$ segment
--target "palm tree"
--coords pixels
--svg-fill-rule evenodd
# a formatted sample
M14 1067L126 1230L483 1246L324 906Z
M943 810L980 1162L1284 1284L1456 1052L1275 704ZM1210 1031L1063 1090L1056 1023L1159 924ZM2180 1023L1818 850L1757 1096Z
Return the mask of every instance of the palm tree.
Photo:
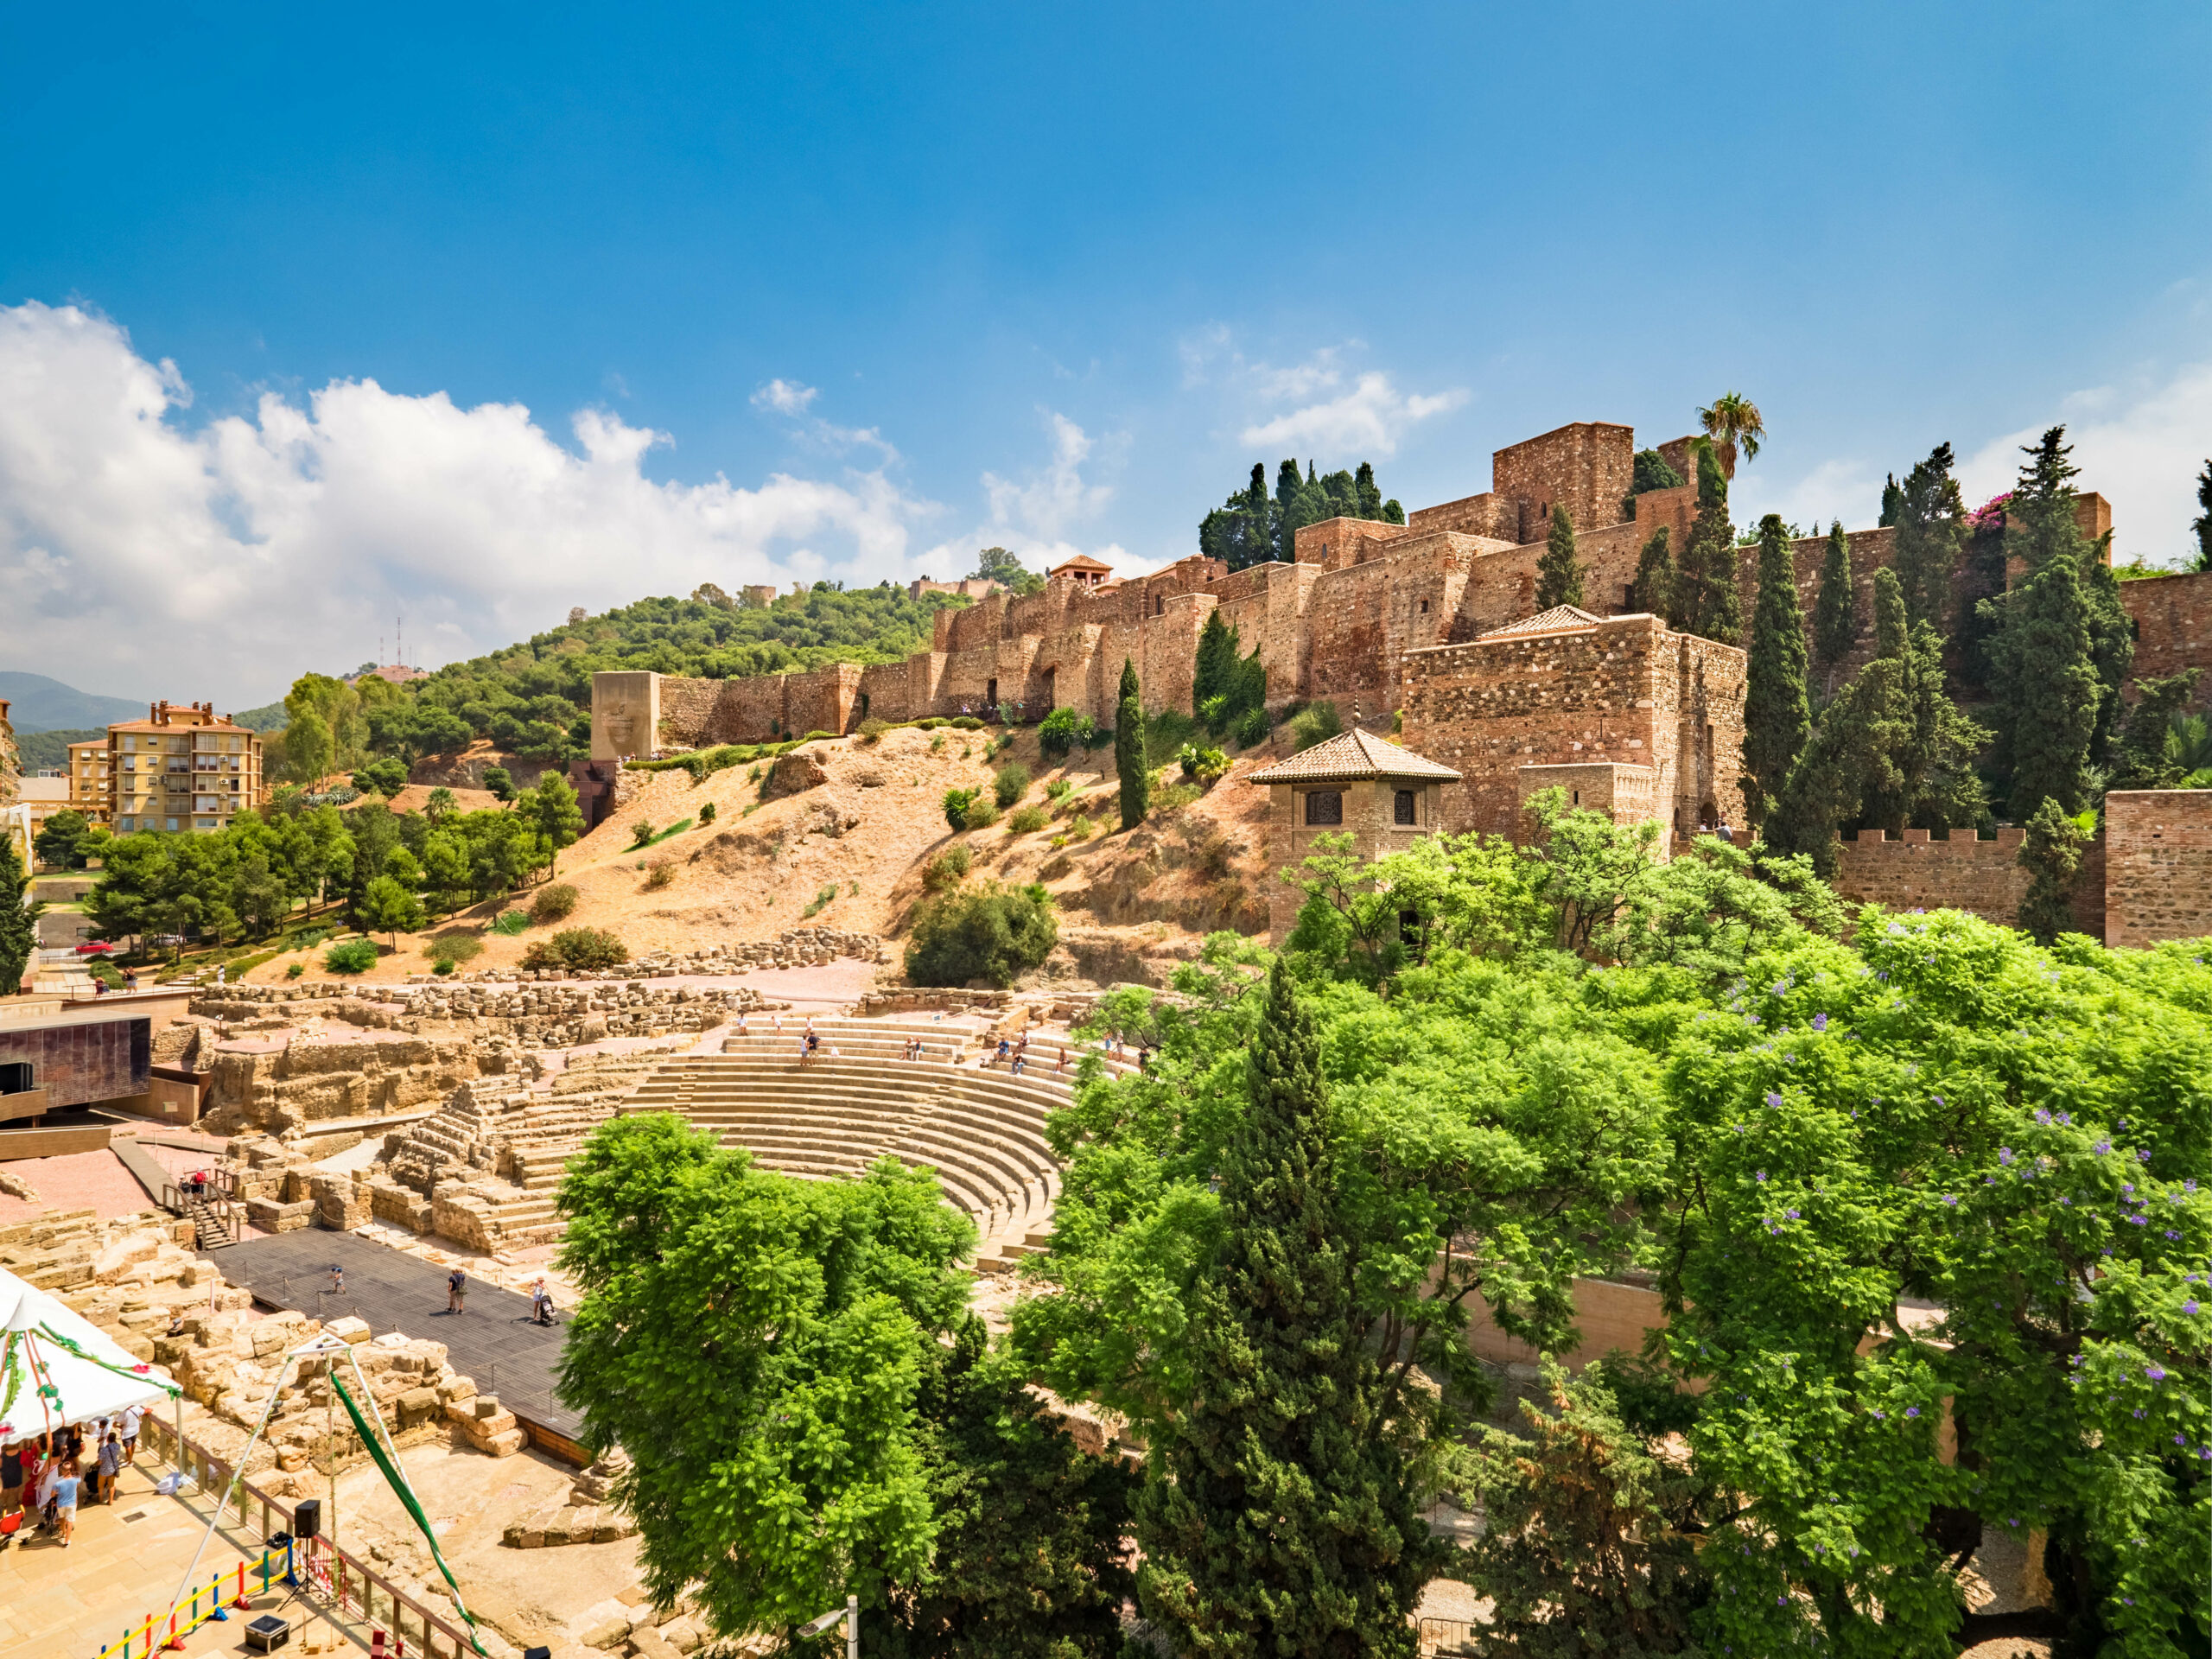
M1710 406L1698 408L1697 414L1706 434L1720 446L1723 461L1732 463L1738 444L1746 461L1756 458L1765 435L1763 420L1756 404L1731 390Z

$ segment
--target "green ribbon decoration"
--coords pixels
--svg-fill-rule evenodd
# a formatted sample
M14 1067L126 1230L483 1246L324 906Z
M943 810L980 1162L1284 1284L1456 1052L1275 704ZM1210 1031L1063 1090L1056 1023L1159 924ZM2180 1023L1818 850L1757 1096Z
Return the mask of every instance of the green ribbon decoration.
M354 1427L383 1474L421 1533L439 1570L454 1593L455 1605L467 1626L477 1654L486 1655L474 1618L467 1608L459 1586L441 1551L429 1522L401 1468L385 1449L379 1436L373 1432L350 1393L345 1389L334 1363L327 1376Z

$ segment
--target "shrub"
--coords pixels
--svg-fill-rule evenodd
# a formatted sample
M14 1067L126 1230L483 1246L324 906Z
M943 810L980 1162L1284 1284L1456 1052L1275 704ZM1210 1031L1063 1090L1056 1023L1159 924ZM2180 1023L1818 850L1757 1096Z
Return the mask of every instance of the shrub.
M441 957L432 961L431 969L433 974L442 976L451 975L455 969L455 963L451 958Z
M288 965L285 975L288 979L296 979L303 976L305 969L304 963L295 962Z
M571 915L578 904L579 892L571 883L555 883L542 888L534 895L530 909L531 918L542 924L563 919Z
M930 753L942 753L946 740L941 732L931 736L928 747Z
M995 712L998 722L1002 725L1014 725L1017 718L1017 712L1015 705L1009 702L1001 701Z
M1203 796L1204 791L1197 784L1183 783L1157 790L1152 796L1148 817L1155 820L1168 817Z
M664 858L653 862L648 867L643 886L645 891L659 891L671 885L677 873L673 860Z
M1178 760L1183 776L1203 785L1211 785L1227 772L1230 764L1227 758L1220 750L1185 744L1179 753Z
M649 819L640 819L632 825L633 848L644 848L652 841L654 834L654 826Z
M1267 741L1270 734L1271 727L1266 709L1255 708L1247 711L1237 719L1233 728L1233 736L1241 747L1249 747Z
M1289 721L1294 753L1300 752L1341 734L1342 727L1335 705L1328 702L1317 702L1299 711Z
M811 918L834 900L837 895L837 885L833 881L822 887L803 911L803 918Z
M951 718L947 723L955 728L971 731L981 729L985 722L978 717L965 715Z
M1000 769L994 780L994 793L997 804L1002 809L1011 808L1026 794L1032 782L1032 774L1025 764L1013 760Z
M549 939L535 941L526 949L521 966L534 969L563 968L590 969L615 966L630 959L628 950L617 936L603 929L579 927L559 931Z
M1007 818L1007 828L1009 835L1019 835L1033 833L1044 829L1048 819L1044 809L1033 804L1020 807Z
M492 933L508 938L518 936L528 928L531 919L529 913L520 909L510 909L500 912L489 927Z
M1073 790L1071 780L1063 778L1052 780L1045 787L1045 792L1050 800L1057 804Z
M711 801L702 804L698 812L698 822L702 826L715 823L718 810L716 804Z
M374 967L378 955L378 949L372 940L356 939L330 946L323 954L323 965L327 972L336 974L358 974L368 971Z
M925 891L933 893L944 891L958 885L972 866L972 852L968 845L962 843L949 848L942 854L925 863L922 874L922 881Z
M1001 817L1001 810L994 799L980 797L970 805L966 815L966 827L970 830L987 829L998 822Z
M1096 827L1092 820L1085 814L1078 812L1070 823L1067 832L1068 840L1079 842L1089 839L1096 831Z
M1012 889L993 882L926 901L917 918L904 962L910 982L920 986L959 986L978 979L1001 989L1010 986L1019 974L1039 967L1058 942L1058 929L1050 895L1039 885Z
M1040 723L1038 729L1041 752L1047 757L1065 757L1075 744L1086 721L1071 707L1053 709Z
M980 791L973 789L952 789L947 791L942 798L941 806L949 826L956 833L969 827L969 817L980 796Z
M911 723L917 729L933 732L944 723L941 718L933 716L918 719Z
M435 963L461 963L471 961L481 955L484 948L480 939L467 934L454 934L433 938L425 945L423 954Z
M861 743L871 745L879 743L885 733L891 729L890 723L880 718L871 717L860 722L857 729Z
M1200 725L1192 715L1170 708L1146 718L1144 724L1145 765L1152 769L1175 761L1182 747L1201 735Z

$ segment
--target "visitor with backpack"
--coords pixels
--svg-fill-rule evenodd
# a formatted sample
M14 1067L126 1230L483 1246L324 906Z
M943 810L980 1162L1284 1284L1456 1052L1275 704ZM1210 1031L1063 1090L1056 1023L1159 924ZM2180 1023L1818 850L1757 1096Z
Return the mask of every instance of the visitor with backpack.
M464 1311L467 1279L463 1270L456 1267L448 1274L449 1313L459 1313Z

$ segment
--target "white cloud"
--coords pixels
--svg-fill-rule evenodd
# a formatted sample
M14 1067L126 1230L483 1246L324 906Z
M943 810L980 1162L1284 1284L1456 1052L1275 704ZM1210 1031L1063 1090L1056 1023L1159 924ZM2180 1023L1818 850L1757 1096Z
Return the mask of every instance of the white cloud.
M1419 422L1465 404L1468 394L1460 388L1430 396L1402 393L1388 373L1372 370L1359 375L1351 387L1333 398L1314 403L1244 429L1239 437L1247 444L1270 448L1286 445L1323 451L1337 457L1393 455L1402 434ZM1285 389L1306 384L1317 388L1334 385L1333 376L1323 376L1310 365L1303 380L1296 372L1278 372L1274 384Z
M796 423L798 435L811 447L841 455L859 446L875 448L885 466L899 461L898 450L881 436L878 428L842 428L811 414L811 406L819 395L818 389L776 378L755 391L749 401L755 409L784 416Z
M2212 362L2184 365L2159 384L2098 387L2067 397L2055 416L1990 442L1963 461L1959 474L1970 507L2012 487L2019 468L2022 447L2037 442L2045 427L2063 421L2080 474L2076 486L2102 494L2112 505L2116 562L2140 557L2153 564L2178 563L2196 550L2190 524L2198 512L2195 483L2212 453Z
M1794 481L1783 482L1756 463L1739 463L1731 486L1731 516L1742 524L1755 525L1764 513L1774 512L1809 534L1823 532L1832 521L1840 520L1847 528L1862 528L1873 524L1884 483L1884 471L1860 459L1848 458L1823 461Z
M1125 550L1116 543L1084 547L1070 538L1071 533L1103 512L1114 495L1112 486L1087 480L1083 471L1099 445L1079 425L1061 413L1047 410L1043 413L1051 440L1051 454L1045 467L1014 480L987 470L981 480L989 507L989 518L963 537L950 537L929 550L918 562L940 580L958 578L972 569L976 551L987 545L1004 546L1033 569L1046 569L1082 551L1131 574Z
M836 482L776 474L759 485L655 483L642 474L643 457L669 437L595 409L571 418L575 449L558 443L518 404L458 407L444 394L396 395L370 379L331 382L301 405L267 393L250 416L228 416L188 432L174 420L191 393L175 365L141 359L119 326L93 314L33 303L0 309L0 639L6 666L47 673L90 691L248 705L277 696L300 671L346 669L366 658L399 607L411 639L434 641L444 660L527 637L581 605L595 611L655 593L836 576L865 581L914 574L910 532L938 510L874 469L847 468Z

